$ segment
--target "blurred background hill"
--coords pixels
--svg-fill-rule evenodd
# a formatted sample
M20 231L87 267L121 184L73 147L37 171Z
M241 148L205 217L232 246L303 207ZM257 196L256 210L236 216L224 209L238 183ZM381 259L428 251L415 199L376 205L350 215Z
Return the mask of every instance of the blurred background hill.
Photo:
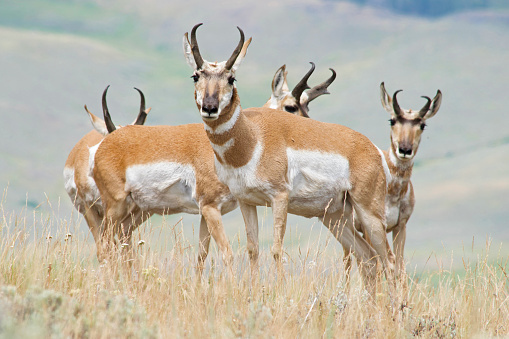
M0 138L0 187L4 188L3 203L4 214L25 211L56 211L61 217L72 214L72 205L63 188L62 171L67 155L78 140L91 129L83 104L99 116L101 93L110 84L108 103L116 124L130 123L138 112L139 96L131 87L142 88L152 109L147 125L201 122L194 103L191 72L182 55L181 36L199 22L205 23L198 32L200 47L205 60L227 60L238 40L237 24L254 40L238 73L237 83L243 107L261 106L269 97L272 78L277 68L287 64L290 86L294 86L308 69L310 60L318 66L310 81L311 85L321 82L330 75L329 66L338 72L337 80L329 87L331 95L321 97L311 104L310 114L314 119L344 124L367 135L382 149L387 149L389 142L388 115L380 105L379 84L384 81L389 93L403 89L398 98L402 107L419 109L425 102L421 95L433 97L439 88L444 94L441 110L427 125L412 174L418 203L408 226L407 256L419 264L434 251L450 251L491 239L496 248L507 254L509 237L509 133L507 128L509 100L509 4L501 0L448 0L266 1L162 1L41 0L11 1L0 1L0 106L2 120ZM242 229L240 211L235 211L224 220L230 234ZM316 220L293 218L289 221L305 233L312 223L318 229ZM198 224L198 217L184 216L188 223ZM272 241L269 231L263 240Z

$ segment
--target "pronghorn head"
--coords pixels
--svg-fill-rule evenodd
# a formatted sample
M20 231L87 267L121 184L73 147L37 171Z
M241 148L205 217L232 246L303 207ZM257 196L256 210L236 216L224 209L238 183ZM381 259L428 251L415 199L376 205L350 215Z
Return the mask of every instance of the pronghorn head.
M235 72L244 58L252 38L250 38L244 43L244 32L237 26L241 36L238 44L231 56L227 61L219 62L209 62L203 59L199 50L196 38L196 29L203 24L200 23L194 26L191 32L191 40L188 39L188 33L184 34L183 42L184 52L187 62L194 70L192 77L195 83L195 97L198 108L204 121L212 121L217 119L225 107L229 104L232 99L235 88Z
M117 126L113 123L107 106L106 97L107 92L110 86L108 85L103 92L102 99L102 105L104 120L100 119L89 111L86 105L84 107L88 114L94 128L97 131L104 136L123 126ZM131 125L143 125L149 112L150 112L151 108L146 109L145 104L145 98L140 89L133 88L139 92L141 98L140 109L138 115L136 119Z
M311 62L311 68L290 93L287 82L287 76L286 65L281 66L276 72L272 84L272 94L267 104L269 108L281 110L305 117L309 117L308 113L309 111L308 104L317 97L323 94L329 94L327 87L336 79L336 72L332 69L330 69L333 74L329 79L321 84L311 88L308 86L307 81L315 69L315 64Z
M390 122L391 126L391 148L393 153L401 160L411 160L415 155L419 146L422 133L426 125L426 120L434 116L440 107L442 96L441 91L438 89L436 96L432 99L426 96L421 96L428 101L419 111L411 110L405 110L400 107L397 100L397 95L401 90L396 91L391 99L386 90L383 81L380 86L382 104L385 109L391 116Z

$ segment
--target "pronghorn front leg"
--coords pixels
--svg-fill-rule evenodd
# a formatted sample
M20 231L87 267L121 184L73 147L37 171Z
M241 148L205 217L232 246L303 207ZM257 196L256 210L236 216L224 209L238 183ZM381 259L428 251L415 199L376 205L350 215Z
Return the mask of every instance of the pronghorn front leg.
M239 200L239 204L243 217L245 223L247 239L247 248L250 261L251 273L251 277L253 283L255 280L258 275L258 263L259 251L258 228L258 222L256 206L246 204Z
M206 205L201 208L202 217L206 223L206 227L208 232L214 239L217 245L223 256L223 259L226 265L230 266L233 260L233 256L231 247L227 237L225 233L224 228L222 222L221 213L217 207L208 205ZM200 248L202 241L202 223L200 229ZM205 257L203 257L203 262L207 256L208 250L208 245L205 253Z
M406 224L409 219L404 219L399 221L398 225L393 229L393 247L396 259L395 272L396 277L398 277L401 281L406 282L406 272L404 258L404 249L406 237Z
M274 241L273 246L271 251L279 269L281 264L282 256L282 249L283 243L286 227L287 220L288 200L288 191L284 191L278 193L272 200L273 219L274 227Z

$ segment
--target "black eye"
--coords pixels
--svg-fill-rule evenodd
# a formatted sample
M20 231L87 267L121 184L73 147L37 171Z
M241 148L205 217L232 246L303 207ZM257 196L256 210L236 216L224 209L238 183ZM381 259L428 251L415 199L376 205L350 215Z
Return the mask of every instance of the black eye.
M425 123L421 123L420 127L422 131L423 130L424 130L426 126L426 124Z
M396 120L394 119L390 119L389 121L391 126L394 126L396 124Z
M228 79L228 83L231 85L233 85L236 80L233 76L230 76Z
M295 106L284 106L284 110L290 113L294 113L299 109Z
M194 74L190 77L193 78L193 79L196 84L197 80L198 82L199 76L198 74Z

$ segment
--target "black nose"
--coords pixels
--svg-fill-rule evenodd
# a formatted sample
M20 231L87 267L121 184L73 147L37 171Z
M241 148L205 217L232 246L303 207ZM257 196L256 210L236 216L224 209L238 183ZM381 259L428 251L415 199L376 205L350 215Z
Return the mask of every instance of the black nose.
M219 112L218 111L218 107L214 105L205 105L202 107L202 111L203 111L210 114Z
M406 156L410 156L412 153L412 148L408 146L400 146L399 149L400 154L402 154Z

